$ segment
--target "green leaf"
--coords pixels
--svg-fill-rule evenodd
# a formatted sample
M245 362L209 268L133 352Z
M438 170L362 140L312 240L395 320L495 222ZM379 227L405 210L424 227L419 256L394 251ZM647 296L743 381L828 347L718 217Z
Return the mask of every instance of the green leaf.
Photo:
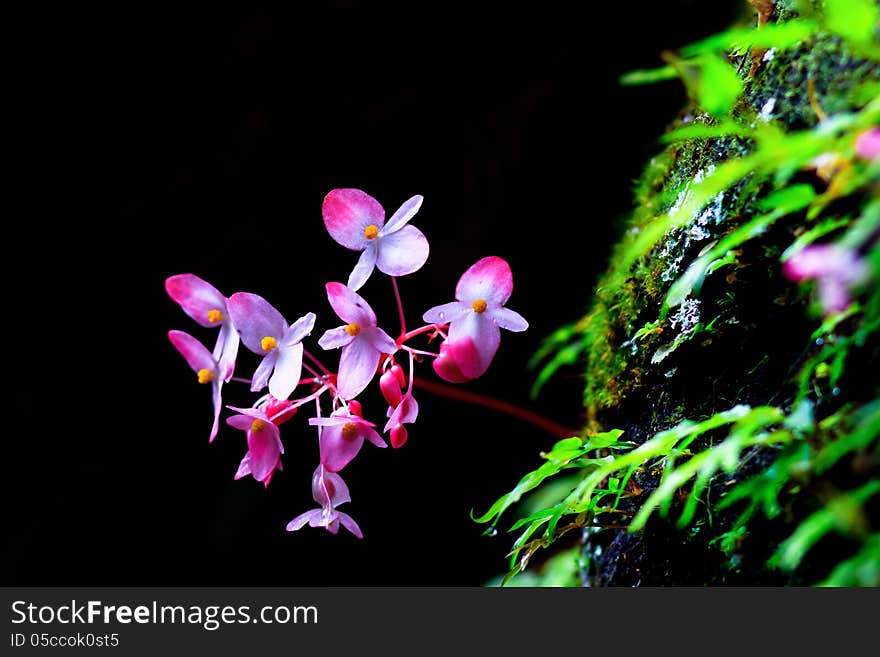
M825 24L828 29L853 42L864 44L870 44L874 37L874 32L877 28L879 10L875 0L825 0Z
M702 108L714 117L721 117L727 114L732 110L743 90L743 84L733 67L723 58L716 55L704 55L699 61L701 72L697 90L697 99Z
M793 47L816 32L818 26L816 22L811 20L793 20L785 23L764 25L761 29L745 28L733 28L684 47L680 50L683 56L690 57L709 52L744 52L753 47L764 48L775 48L781 50Z
M619 81L623 86L632 86L650 84L660 81L674 79L678 77L678 73L674 67L668 65L663 67L652 69L635 70L622 75Z
M664 135L660 138L660 142L664 144L692 139L701 139L733 136L748 137L753 133L752 129L748 126L732 120L725 120L712 126L704 123L695 123L675 130Z

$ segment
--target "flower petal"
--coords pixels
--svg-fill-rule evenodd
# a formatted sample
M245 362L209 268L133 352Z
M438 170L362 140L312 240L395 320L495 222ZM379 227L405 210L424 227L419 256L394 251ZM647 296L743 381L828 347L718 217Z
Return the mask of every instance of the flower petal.
M351 500L349 490L345 482L338 474L326 471L320 464L315 471L312 478L312 489L313 499L323 507L336 507Z
M227 321L222 324L214 350L213 355L218 360L220 373L227 383L233 376L240 340L240 336L230 321Z
M179 274L168 278L165 282L165 290L173 300L181 306L185 313L201 325L205 327L217 327L222 319L212 322L209 318L209 312L215 309L226 315L226 298L214 287L199 277L192 274Z
M436 324L447 324L464 316L471 308L469 306L458 301L456 301L433 307L423 314L423 321Z
M316 518L320 518L322 513L322 509L313 509L303 513L296 517L287 524L286 529L288 531L296 531L308 524L312 525L312 520Z
M234 480L237 480L251 474L250 461L250 454L251 453L247 452L241 461L237 471L234 477Z
M344 468L359 452L363 444L363 437L360 431L353 439L346 439L343 435L343 426L336 425L323 428L319 442L320 460L322 466L330 472L336 472Z
M195 338L185 332L177 330L168 331L168 337L172 344L184 358L190 367L194 372L198 372L203 369L209 369L216 377L218 374L218 365L210 351Z
M350 419L344 416L335 415L328 417L317 417L309 418L308 423L312 426L340 426L345 424Z
M341 283L332 282L325 285L330 305L339 318L348 323L359 323L363 327L376 325L376 316L369 304L358 294Z
M448 336L455 360L463 375L470 378L475 378L482 375L487 369L497 351L500 341L500 329L492 319L483 314L473 312L450 325Z
M388 235L397 231L408 223L418 211L423 201L422 195L415 195L402 204L400 208L395 212L381 231L380 235Z
M398 349L398 345L383 329L376 327L369 327L362 329L361 336L366 340L378 351L385 354L394 354Z
M279 341L284 337L288 324L280 312L259 295L248 293L237 293L228 299L227 306L232 321L246 347L252 352L262 355L266 353L262 346L261 342L264 337L272 337Z
M528 322L518 313L510 309L503 307L487 309L486 314L493 319L499 327L515 332L521 332L528 329Z
M345 325L334 329L327 330L317 342L324 350L328 350L343 347L351 342L355 338L346 331Z
M423 266L429 256L429 245L427 239L421 231L413 226L405 226L397 231L379 238L378 253L376 264L379 270L391 276L401 276L413 273Z
M323 202L322 212L325 225L332 238L341 245L352 250L361 250L366 247L369 242L364 233L367 226L374 225L381 229L384 225L385 213L383 207L372 197L359 189L335 189L327 194Z
M357 523L347 514L343 512L337 512L339 520L343 526L359 539L363 539L363 535Z
M351 290L355 291L362 287L371 275L376 264L378 249L378 241L373 239L366 247L359 258L357 263L350 275L348 281L348 286Z
M365 389L375 375L379 362L380 352L374 348L370 341L361 336L357 336L352 342L343 348L340 358L337 388L339 395L345 399L352 399Z
M223 379L219 377L212 381L212 399L214 411L213 423L209 438L209 442L213 442L218 432L219 426L219 418L222 407L221 388L222 390Z
M393 427L398 424L411 423L415 422L417 418L419 410L418 404L412 394L406 394L398 405L394 410L384 428L382 432L387 432Z
M442 379L451 383L463 383L471 380L471 378L464 375L461 371L456 359L456 354L460 350L451 345L447 340L440 344L439 356L433 361L432 366L435 372Z
M386 448L387 445L379 434L373 429L369 427L364 426L360 427L364 439L370 442L376 446L382 448Z
M481 259L469 268L461 277L457 285L455 294L457 299L469 305L479 299L485 300L490 306L502 306L509 298L513 289L512 273L507 262L501 258L494 256L490 256Z
M249 430L253 422L254 418L246 415L236 415L231 417L227 418L226 423L235 428L242 430Z
M314 313L310 312L301 317L285 331L280 346L287 347L300 342L311 333L314 327L316 317Z
M248 448L250 456L249 462L253 477L259 481L265 481L272 473L279 461L282 450L278 429L273 423L264 423L259 431L248 431Z
M280 400L284 400L288 398L298 384L301 376L304 347L300 342L291 346L278 349L278 353L273 373L268 382L269 391L272 396Z
M265 387L276 364L279 351L276 349L265 355L261 361L253 375L251 385L251 391L256 392L261 390Z

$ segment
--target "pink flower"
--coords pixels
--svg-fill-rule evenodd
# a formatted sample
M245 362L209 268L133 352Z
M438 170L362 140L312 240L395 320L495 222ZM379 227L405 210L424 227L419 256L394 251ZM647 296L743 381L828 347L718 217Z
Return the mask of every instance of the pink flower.
M253 375L251 391L259 391L268 384L270 394L277 399L283 400L288 398L300 380L304 347L301 342L312 330L316 318L314 313L308 313L289 326L281 313L259 295L248 293L235 293L228 301L228 309L234 325L241 335L241 339L249 350L264 357Z
M399 364L395 363L386 371L380 377L380 389L385 399L388 403L392 410L398 406L403 396L403 389L407 384L406 377L402 368Z
M218 431L220 410L222 406L221 397L221 391L223 380L221 373L221 366L208 349L192 336L182 331L174 330L168 332L169 340L185 359L193 371L196 372L199 383L204 384L211 383L214 412L213 426L210 433L209 442L213 441Z
M412 394L411 389L404 394L396 407L389 407L387 415L389 419L384 428L384 432L391 432L390 435L391 444L393 448L400 448L407 441L408 435L407 429L403 425L407 423L412 423L416 421L419 410L418 404Z
M499 257L489 256L480 260L469 268L460 278L455 293L457 301L437 306L427 311L423 317L424 321L437 324L449 324L447 353L442 357L451 357L462 376L472 380L486 371L498 348L500 341L500 328L518 332L528 329L528 322L519 314L504 307L513 290L512 274L508 263Z
M458 364L459 361L466 361L476 357L474 354L473 343L469 341L465 344L460 344L458 348L454 348L447 340L440 345L439 352L439 356L435 358L432 364L433 368L439 377L451 383L462 383L470 381L474 377L468 377L463 374Z
M352 399L365 389L375 374L382 354L392 354L398 350L397 343L378 327L375 314L367 302L359 295L344 285L332 282L326 284L328 299L334 311L347 325L326 331L319 341L319 345L326 350L342 347L337 382L338 395L345 399Z
M832 244L809 245L796 252L783 263L783 271L788 278L796 282L807 280L816 280L820 304L825 314L843 311L850 305L852 292L867 282L870 272L866 262L852 249Z
M880 158L880 128L874 127L859 134L855 142L855 151L857 156L865 160L874 161Z
M324 527L333 534L338 533L340 524L347 529L358 538L363 538L362 532L355 521L347 514L335 509L340 505L350 501L350 494L347 486L339 475L325 470L322 465L317 467L312 479L312 490L313 498L321 507L308 511L291 520L286 527L287 531L296 531L308 524L313 527Z
M422 267L429 255L429 245L423 233L416 228L407 224L420 208L423 197L416 194L401 206L386 224L384 208L372 197L359 189L333 189L325 198L323 204L323 217L325 225L332 238L342 246L362 253L348 280L348 286L355 292L365 283L376 266L383 272L391 276L401 276L413 273Z
M281 455L285 452L280 437L280 432L277 425L273 423L261 409L229 407L241 414L227 418L227 424L246 432L248 450L241 462L234 478L239 479L249 474L268 487L275 470L282 470Z
M227 308L227 299L214 287L194 274L179 274L167 278L165 282L166 291L173 300L180 305L186 314L204 327L221 327L212 355L220 364L224 380L228 382L233 374L239 343L239 335L232 325Z
M381 437L374 429L375 425L359 416L348 414L345 409L339 409L329 417L309 418L309 425L321 427L319 445L321 463L325 469L331 472L336 472L344 468L359 452L365 439L379 447L387 447Z

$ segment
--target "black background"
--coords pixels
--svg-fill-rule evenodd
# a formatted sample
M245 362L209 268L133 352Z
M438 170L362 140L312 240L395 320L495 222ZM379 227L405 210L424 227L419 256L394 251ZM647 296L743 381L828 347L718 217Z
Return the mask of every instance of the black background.
M468 512L482 511L538 462L555 437L503 415L421 394L421 414L403 450L365 448L343 472L354 501L343 508L361 524L365 541L310 528L291 534L283 530L290 519L313 506L308 481L318 459L315 435L300 416L284 427L285 467L267 490L252 479L231 479L245 450L243 434L225 426L209 446L210 399L165 337L169 328L187 330L211 345L215 334L194 325L164 293L164 278L193 271L225 292L252 291L267 297L291 321L311 310L319 316L310 344L338 323L324 297L324 282L346 279L358 256L333 243L321 223L321 199L334 187L359 187L380 200L389 215L413 193L426 197L414 223L428 236L432 254L423 270L399 281L410 324L428 307L451 300L458 275L483 255L503 256L513 266L515 289L509 305L531 321L528 333L504 333L498 356L487 374L466 387L521 404L575 428L581 421L579 370L563 372L536 402L527 398L533 375L524 365L545 335L582 314L631 200L631 185L685 96L676 82L633 90L617 86L621 72L660 65L660 52L695 40L724 26L746 3L687 0L614 3L370 3L349 0L275 9L156 9L149 5L89 15L43 15L22 24L25 43L14 66L23 86L10 97L25 119L10 126L27 147L18 164L29 200L6 229L7 379L14 387L14 419L6 418L1 583L27 585L478 585L504 570L509 537L484 538ZM390 333L398 330L389 282L376 274L361 291ZM380 421L386 407L374 391L362 397L368 417ZM224 401L246 405L255 397L233 383ZM247 353L239 359L241 375L257 361Z

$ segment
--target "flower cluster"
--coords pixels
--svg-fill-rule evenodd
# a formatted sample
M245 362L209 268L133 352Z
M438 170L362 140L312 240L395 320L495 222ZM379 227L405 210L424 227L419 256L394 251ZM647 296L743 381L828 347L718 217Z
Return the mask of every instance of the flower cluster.
M418 271L427 261L430 247L424 234L409 223L423 205L421 195L407 200L386 223L384 210L377 200L358 189L334 189L323 199L323 219L331 238L343 247L362 252L346 283L326 283L328 302L342 324L323 333L317 343L324 351L339 351L338 367L333 370L303 344L315 327L316 313L307 312L291 324L268 300L251 292L238 292L228 297L194 274L173 275L165 281L166 292L199 325L220 330L213 351L184 331L169 331L169 339L195 373L198 382L212 387L213 419L209 442L218 435L223 383L245 382L253 393L261 394L250 407L226 406L235 413L226 419L228 425L245 433L247 448L234 479L250 476L268 486L276 470L282 470L283 445L280 427L306 405L315 410L306 424L316 428L320 459L312 480L312 495L319 507L295 517L286 527L291 532L308 525L337 533L341 525L360 539L362 532L352 517L336 508L350 501L349 489L339 474L359 453L365 441L384 449L386 433L394 449L405 445L409 434L406 426L416 422L420 408L414 396L415 364L432 357L434 371L443 379L454 384L469 381L485 374L499 347L500 329L521 332L529 326L521 315L505 307L514 287L509 263L494 255L481 259L464 272L455 289L455 301L429 309L423 315L424 325L408 332L396 278ZM396 339L379 326L378 318L368 302L358 292L376 269L391 277L402 326ZM376 378L387 406L383 428L365 418L362 404L357 399ZM240 345L262 358L250 378L234 377ZM414 347L408 343L419 336L441 340L437 353Z

